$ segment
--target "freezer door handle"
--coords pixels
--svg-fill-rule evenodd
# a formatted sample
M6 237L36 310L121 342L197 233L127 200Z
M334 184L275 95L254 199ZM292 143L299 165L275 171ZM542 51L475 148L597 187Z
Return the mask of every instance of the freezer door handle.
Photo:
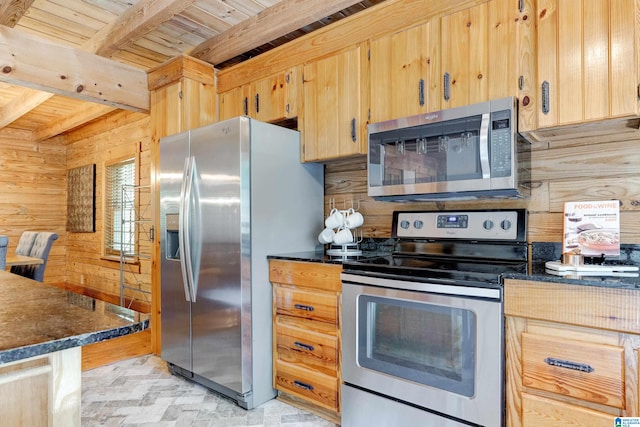
M201 249L201 223L199 183L198 175L195 158L191 156L187 159L188 164L185 170L186 183L184 189L183 198L181 201L183 204L182 229L184 253L183 276L186 275L185 290L185 295L188 300L195 303L197 294Z
M188 257L190 254L186 243L188 231L187 209L188 209L186 202L187 198L187 188L190 175L189 172L191 164L190 157L185 158L184 172L181 185L179 209L179 246L181 270L186 301L191 301L189 279L187 271L187 265L189 264Z

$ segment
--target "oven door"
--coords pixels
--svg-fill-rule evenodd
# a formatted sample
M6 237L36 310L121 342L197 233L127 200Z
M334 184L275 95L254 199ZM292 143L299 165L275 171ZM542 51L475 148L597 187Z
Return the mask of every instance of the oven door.
M422 283L343 274L342 315L342 374L344 383L417 406L429 411L484 426L500 426L503 421L503 329L501 295L501 289ZM343 411L350 411L348 402L343 402Z

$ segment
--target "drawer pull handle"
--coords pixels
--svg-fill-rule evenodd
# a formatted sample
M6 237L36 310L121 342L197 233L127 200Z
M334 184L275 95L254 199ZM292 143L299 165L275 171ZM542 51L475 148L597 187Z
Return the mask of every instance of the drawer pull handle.
M314 347L310 345L299 342L295 341L297 342L294 342L295 347L297 347L304 350L310 351L314 351Z
M296 304L293 306L297 309L312 312L310 311L314 311L314 307L312 306L300 304Z
M548 357L544 359L545 363L550 364L548 365L574 370L590 373L594 371L594 368L587 364L580 363L558 359L556 358Z
M311 385L297 380L294 380L294 385L305 390L311 391L315 388Z

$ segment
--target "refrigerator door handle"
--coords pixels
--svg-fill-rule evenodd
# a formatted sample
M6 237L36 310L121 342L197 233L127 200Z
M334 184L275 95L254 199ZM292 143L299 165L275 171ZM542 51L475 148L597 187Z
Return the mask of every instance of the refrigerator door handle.
M181 270L186 301L190 301L192 300L190 292L191 288L189 281L188 269L190 252L188 248L188 207L188 190L190 177L191 157L187 157L185 160L184 172L181 185L179 209L179 246Z
M189 248L190 256L189 261L190 267L188 271L190 272L190 289L191 301L195 303L197 295L200 269L200 263L202 251L202 221L200 191L200 179L195 157L192 157L192 163L190 171L190 186L188 192L189 198L187 202L189 204L189 210L188 214L189 218L188 231L189 239L187 243Z

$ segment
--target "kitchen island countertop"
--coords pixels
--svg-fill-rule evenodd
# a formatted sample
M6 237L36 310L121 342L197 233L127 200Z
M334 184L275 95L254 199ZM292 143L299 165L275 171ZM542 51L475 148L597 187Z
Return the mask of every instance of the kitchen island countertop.
M6 363L106 340L148 329L149 322L148 315L140 313L26 278L6 271L0 271L0 365Z

